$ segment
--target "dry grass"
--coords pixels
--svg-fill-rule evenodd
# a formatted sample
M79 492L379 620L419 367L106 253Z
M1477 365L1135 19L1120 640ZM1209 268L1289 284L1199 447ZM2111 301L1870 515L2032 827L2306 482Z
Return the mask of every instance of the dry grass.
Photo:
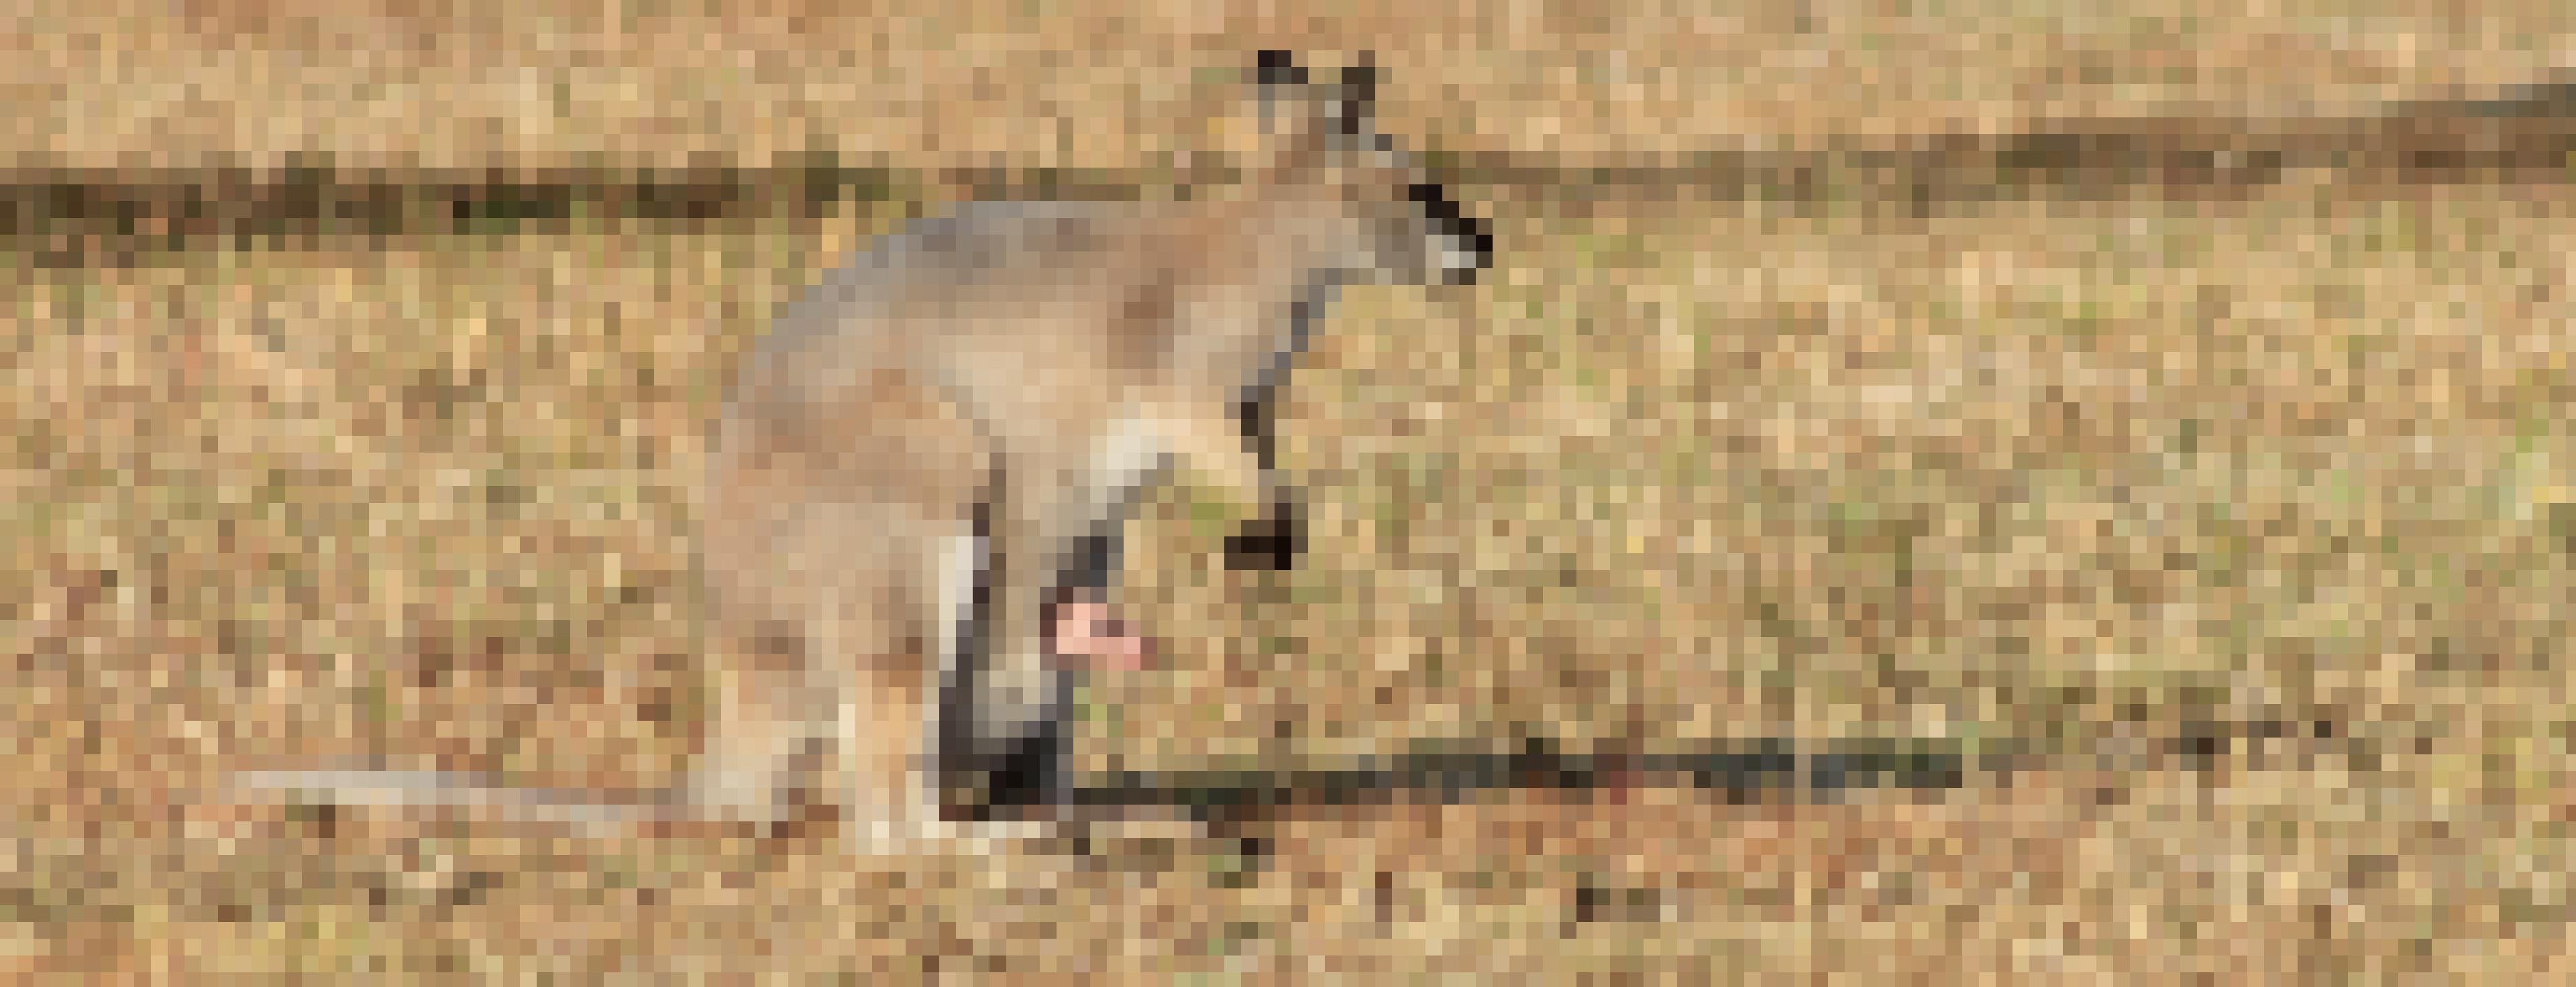
M2565 185L2352 190L2291 181L2247 201L1959 204L1928 220L1825 194L1801 204L1497 202L1502 271L1475 293L1353 292L1295 381L1286 456L1313 489L1315 550L1301 572L1248 577L1215 565L1218 524L1173 490L1132 531L1131 598L1175 652L1169 671L1094 685L1078 751L1089 770L1311 769L1434 740L1649 752L1744 736L1921 737L2040 750L2041 769L1944 793L1733 805L1705 793L1626 789L1295 811L1251 824L1274 853L1256 868L1220 841L1132 832L1093 855L861 861L827 837L572 840L552 831L228 810L192 796L231 769L361 752L548 783L655 784L683 763L699 715L689 558L701 429L736 354L775 304L879 220L402 239L381 249L179 253L116 269L43 271L0 257L0 646L0 925L0 975L27 980L518 980L995 979L1676 982L1808 978L2537 981L2569 976L2567 605L2576 584L2570 203ZM813 149L892 166L1150 167L1186 84L1256 45L1378 49L1392 70L1388 127L1437 148L1585 165L1883 132L2014 131L2036 120L2191 114L2232 121L2493 91L2562 69L2572 24L2564 4L2183 4L2158 17L2084 17L2017 0L1938 5L1762 4L1731 13L1548 3L1435 18L1367 9L955 4L918 17L770 2L743 12L647 11L604 30L559 4L260 3L108 5L0 21L0 85L18 114L6 167L162 168L323 160L345 169L776 164ZM2197 758L2156 754L2172 736L2208 737Z
M422 5L394 0L231 0L144 4L113 0L0 20L0 87L17 115L5 167L181 168L325 160L349 170L767 165L815 150L893 167L1149 168L1170 139L1168 99L1200 69L1239 66L1250 48L1377 49L1390 67L1390 128L1454 151L1508 151L1558 163L1634 162L1823 135L2022 130L2035 120L2177 115L2269 118L2359 112L2382 102L2488 92L2564 70L2576 27L2567 5L2533 0L2427 5L2406 0L2344 0L2257 5L2199 0L2138 11L2013 0L1905 4L1799 0L1723 5L1585 0L1415 8L1343 1L1292 5L1064 2L638 4L609 8L547 0Z
M1133 839L1096 858L854 861L830 841L599 840L355 818L327 825L190 805L187 792L244 763L363 751L550 781L657 782L679 764L695 724L688 481L723 372L769 308L862 230L642 229L410 242L379 253L190 253L158 267L8 274L0 528L4 733L16 757L0 821L0 968L51 974L396 973L428 979L883 970L1279 980L1321 972L1653 976L1805 972L2032 975L2566 975L2569 728L2564 650L2576 513L2564 190L2469 188L2360 202L2297 186L2250 203L2012 206L1907 224L1747 205L1564 208L1504 202L1496 283L1464 297L1355 291L1295 384L1287 458L1313 485L1315 553L1297 574L1226 574L1184 490L1135 527L1129 579L1142 614L1176 646L1171 672L1098 685L1080 748L1088 766L1162 769L1325 766L1422 738L1557 738L1576 749L1655 750L1715 736L1913 736L2040 741L2051 767L1942 796L1743 806L1654 789L1304 812L1259 824L1277 853L1256 871L1210 842ZM2194 764L2119 752L2205 721L2286 730Z

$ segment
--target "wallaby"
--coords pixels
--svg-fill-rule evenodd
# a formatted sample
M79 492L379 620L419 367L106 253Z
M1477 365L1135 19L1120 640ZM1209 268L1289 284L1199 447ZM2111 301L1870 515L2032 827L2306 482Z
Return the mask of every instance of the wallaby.
M1377 71L1368 59L1313 77L1283 52L1262 51L1252 74L1252 99L1224 134L1242 180L1159 203L976 203L885 237L790 304L745 357L715 428L701 523L715 703L691 781L630 804L591 793L498 788L439 772L276 772L244 777L251 789L295 789L350 803L489 805L506 817L599 822L692 818L778 821L813 782L815 759L837 747L852 836L893 852L1019 806L1061 804L1067 782L1065 729L1078 658L1136 660L1142 642L1114 624L1107 595L1118 567L1119 532L1141 490L1176 464L1256 517L1250 533L1228 540L1231 553L1282 566L1298 541L1298 502L1275 472L1273 393L1331 296L1344 284L1468 284L1490 263L1491 237L1370 120Z

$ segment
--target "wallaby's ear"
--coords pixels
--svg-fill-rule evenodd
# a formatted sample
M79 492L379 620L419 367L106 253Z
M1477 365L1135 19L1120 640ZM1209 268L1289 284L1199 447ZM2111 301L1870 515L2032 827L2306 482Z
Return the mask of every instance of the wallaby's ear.
M1257 56L1254 74L1259 106L1258 132L1231 135L1242 143L1236 149L1258 161L1265 156L1275 165L1291 165L1318 148L1298 143L1294 147L1274 144L1265 149L1254 142L1256 138L1302 142L1330 135L1353 137L1371 133L1374 128L1374 100L1379 76L1371 53L1361 53L1356 60L1337 71L1309 72L1286 50L1261 50Z
M1330 107L1331 121L1341 133L1353 135L1368 132L1372 123L1376 93L1381 75L1375 64L1373 52L1363 51L1341 71L1338 88Z
M1223 116L1212 119L1225 153L1250 167L1268 167L1278 153L1277 142L1282 136L1315 128L1321 111L1316 105L1307 69L1297 65L1292 52L1276 49L1259 50L1250 74L1253 113L1240 117Z

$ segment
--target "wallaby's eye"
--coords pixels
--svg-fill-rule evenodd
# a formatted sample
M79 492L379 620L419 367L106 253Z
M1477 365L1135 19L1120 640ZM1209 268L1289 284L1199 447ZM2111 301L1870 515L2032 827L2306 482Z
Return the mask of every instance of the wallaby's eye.
M1258 54L1255 77L1257 82L1263 85L1303 85L1306 81L1306 74L1303 69L1295 65L1291 53L1284 50L1263 50Z

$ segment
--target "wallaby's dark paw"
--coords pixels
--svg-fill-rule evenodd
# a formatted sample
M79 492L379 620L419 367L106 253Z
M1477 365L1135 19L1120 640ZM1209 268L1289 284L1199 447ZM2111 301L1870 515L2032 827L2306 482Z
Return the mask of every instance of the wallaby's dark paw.
M1294 568L1296 560L1304 551L1304 527L1301 510L1284 505L1274 508L1268 516L1248 522L1235 534L1226 538L1225 551L1228 568L1237 571L1286 571Z

